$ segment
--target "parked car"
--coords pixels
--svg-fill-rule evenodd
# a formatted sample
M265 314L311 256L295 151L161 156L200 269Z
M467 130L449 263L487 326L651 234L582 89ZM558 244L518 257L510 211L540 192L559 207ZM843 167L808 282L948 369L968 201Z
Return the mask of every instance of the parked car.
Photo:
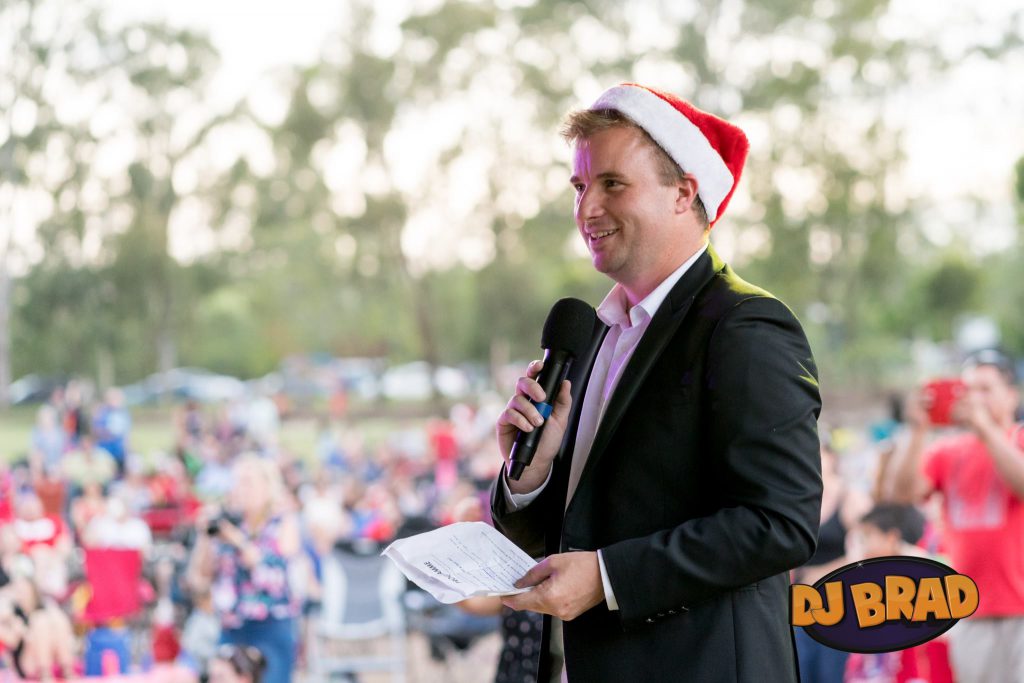
M450 398L462 398L470 393L471 385L468 376L460 369L444 366L436 367L432 378L429 364L424 361L417 361L390 368L384 372L381 381L381 392L387 398L393 400L423 400L430 397L432 380L441 395Z
M242 398L246 393L246 384L239 379L231 376L218 374L201 368L182 367L172 369L164 373L154 373L141 382L122 387L126 400L130 404L156 403L164 400L177 401L193 400L203 403L212 403Z
M11 405L24 405L42 403L48 400L55 389L62 386L67 382L66 378L41 376L34 374L29 374L11 383L8 388L8 395Z

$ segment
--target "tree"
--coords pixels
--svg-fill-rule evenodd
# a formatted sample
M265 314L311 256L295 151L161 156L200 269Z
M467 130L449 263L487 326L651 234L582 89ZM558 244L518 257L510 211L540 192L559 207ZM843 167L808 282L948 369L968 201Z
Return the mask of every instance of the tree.
M31 113L19 127L9 129L4 156L19 173L8 177L26 202L38 196L49 202L34 235L41 254L28 277L18 284L22 301L17 318L22 323L19 366L43 371L73 373L92 368L102 385L153 370L153 365L166 369L176 363L176 336L185 329L191 310L184 292L197 282L171 253L169 225L183 206L181 186L193 175L209 174L198 154L210 133L239 115L239 111L209 112L204 90L218 58L207 38L152 22L115 28L101 11L55 0L22 0L8 4L4 11L22 22L14 62L17 80L15 109ZM46 314L64 309L72 317L59 336L60 318ZM202 186L188 189L191 201L200 201Z

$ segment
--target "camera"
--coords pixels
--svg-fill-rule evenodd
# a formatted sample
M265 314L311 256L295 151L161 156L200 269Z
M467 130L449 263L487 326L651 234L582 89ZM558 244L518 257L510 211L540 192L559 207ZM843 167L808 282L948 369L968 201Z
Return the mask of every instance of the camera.
M219 535L221 523L225 521L235 526L239 526L241 522L241 519L235 515L228 513L222 512L210 520L207 525L206 533L211 536Z
M966 394L966 385L958 378L940 378L927 383L924 388L924 393L929 419L932 425L947 426L952 423L952 412L954 405Z

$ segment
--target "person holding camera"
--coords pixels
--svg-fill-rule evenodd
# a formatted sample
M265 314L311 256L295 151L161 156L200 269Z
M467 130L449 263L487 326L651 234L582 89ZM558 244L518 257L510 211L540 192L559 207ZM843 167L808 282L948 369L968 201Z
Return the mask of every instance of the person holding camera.
M973 579L979 588L979 606L970 619L960 621L950 633L951 660L960 683L989 683L1024 682L1024 426L1015 421L1020 398L1013 362L1000 352L988 349L969 358L962 372L963 391L953 403L950 420L963 429L928 443L930 429L946 421L925 391L910 401L906 415L909 431L907 444L895 468L897 502L917 503L936 491L942 493L944 549L956 571Z
M240 513L239 517L208 512L199 515L196 544L190 561L188 580L194 591L209 590L222 624L221 642L241 646L254 646L264 655L267 665L262 679L268 683L290 683L295 660L298 605L289 585L288 564L301 548L297 520L282 511L283 485L279 470L272 461L253 455L243 455L235 464L230 508Z

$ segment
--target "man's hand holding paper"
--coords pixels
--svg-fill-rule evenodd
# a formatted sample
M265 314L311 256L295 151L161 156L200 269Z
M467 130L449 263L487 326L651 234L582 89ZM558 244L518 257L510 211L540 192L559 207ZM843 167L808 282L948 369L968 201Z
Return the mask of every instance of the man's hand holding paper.
M507 597L503 600L504 604L514 610L526 610L553 615L564 621L569 621L605 600L604 591L596 552L568 552L547 557L527 572L515 585L530 589L526 594Z

